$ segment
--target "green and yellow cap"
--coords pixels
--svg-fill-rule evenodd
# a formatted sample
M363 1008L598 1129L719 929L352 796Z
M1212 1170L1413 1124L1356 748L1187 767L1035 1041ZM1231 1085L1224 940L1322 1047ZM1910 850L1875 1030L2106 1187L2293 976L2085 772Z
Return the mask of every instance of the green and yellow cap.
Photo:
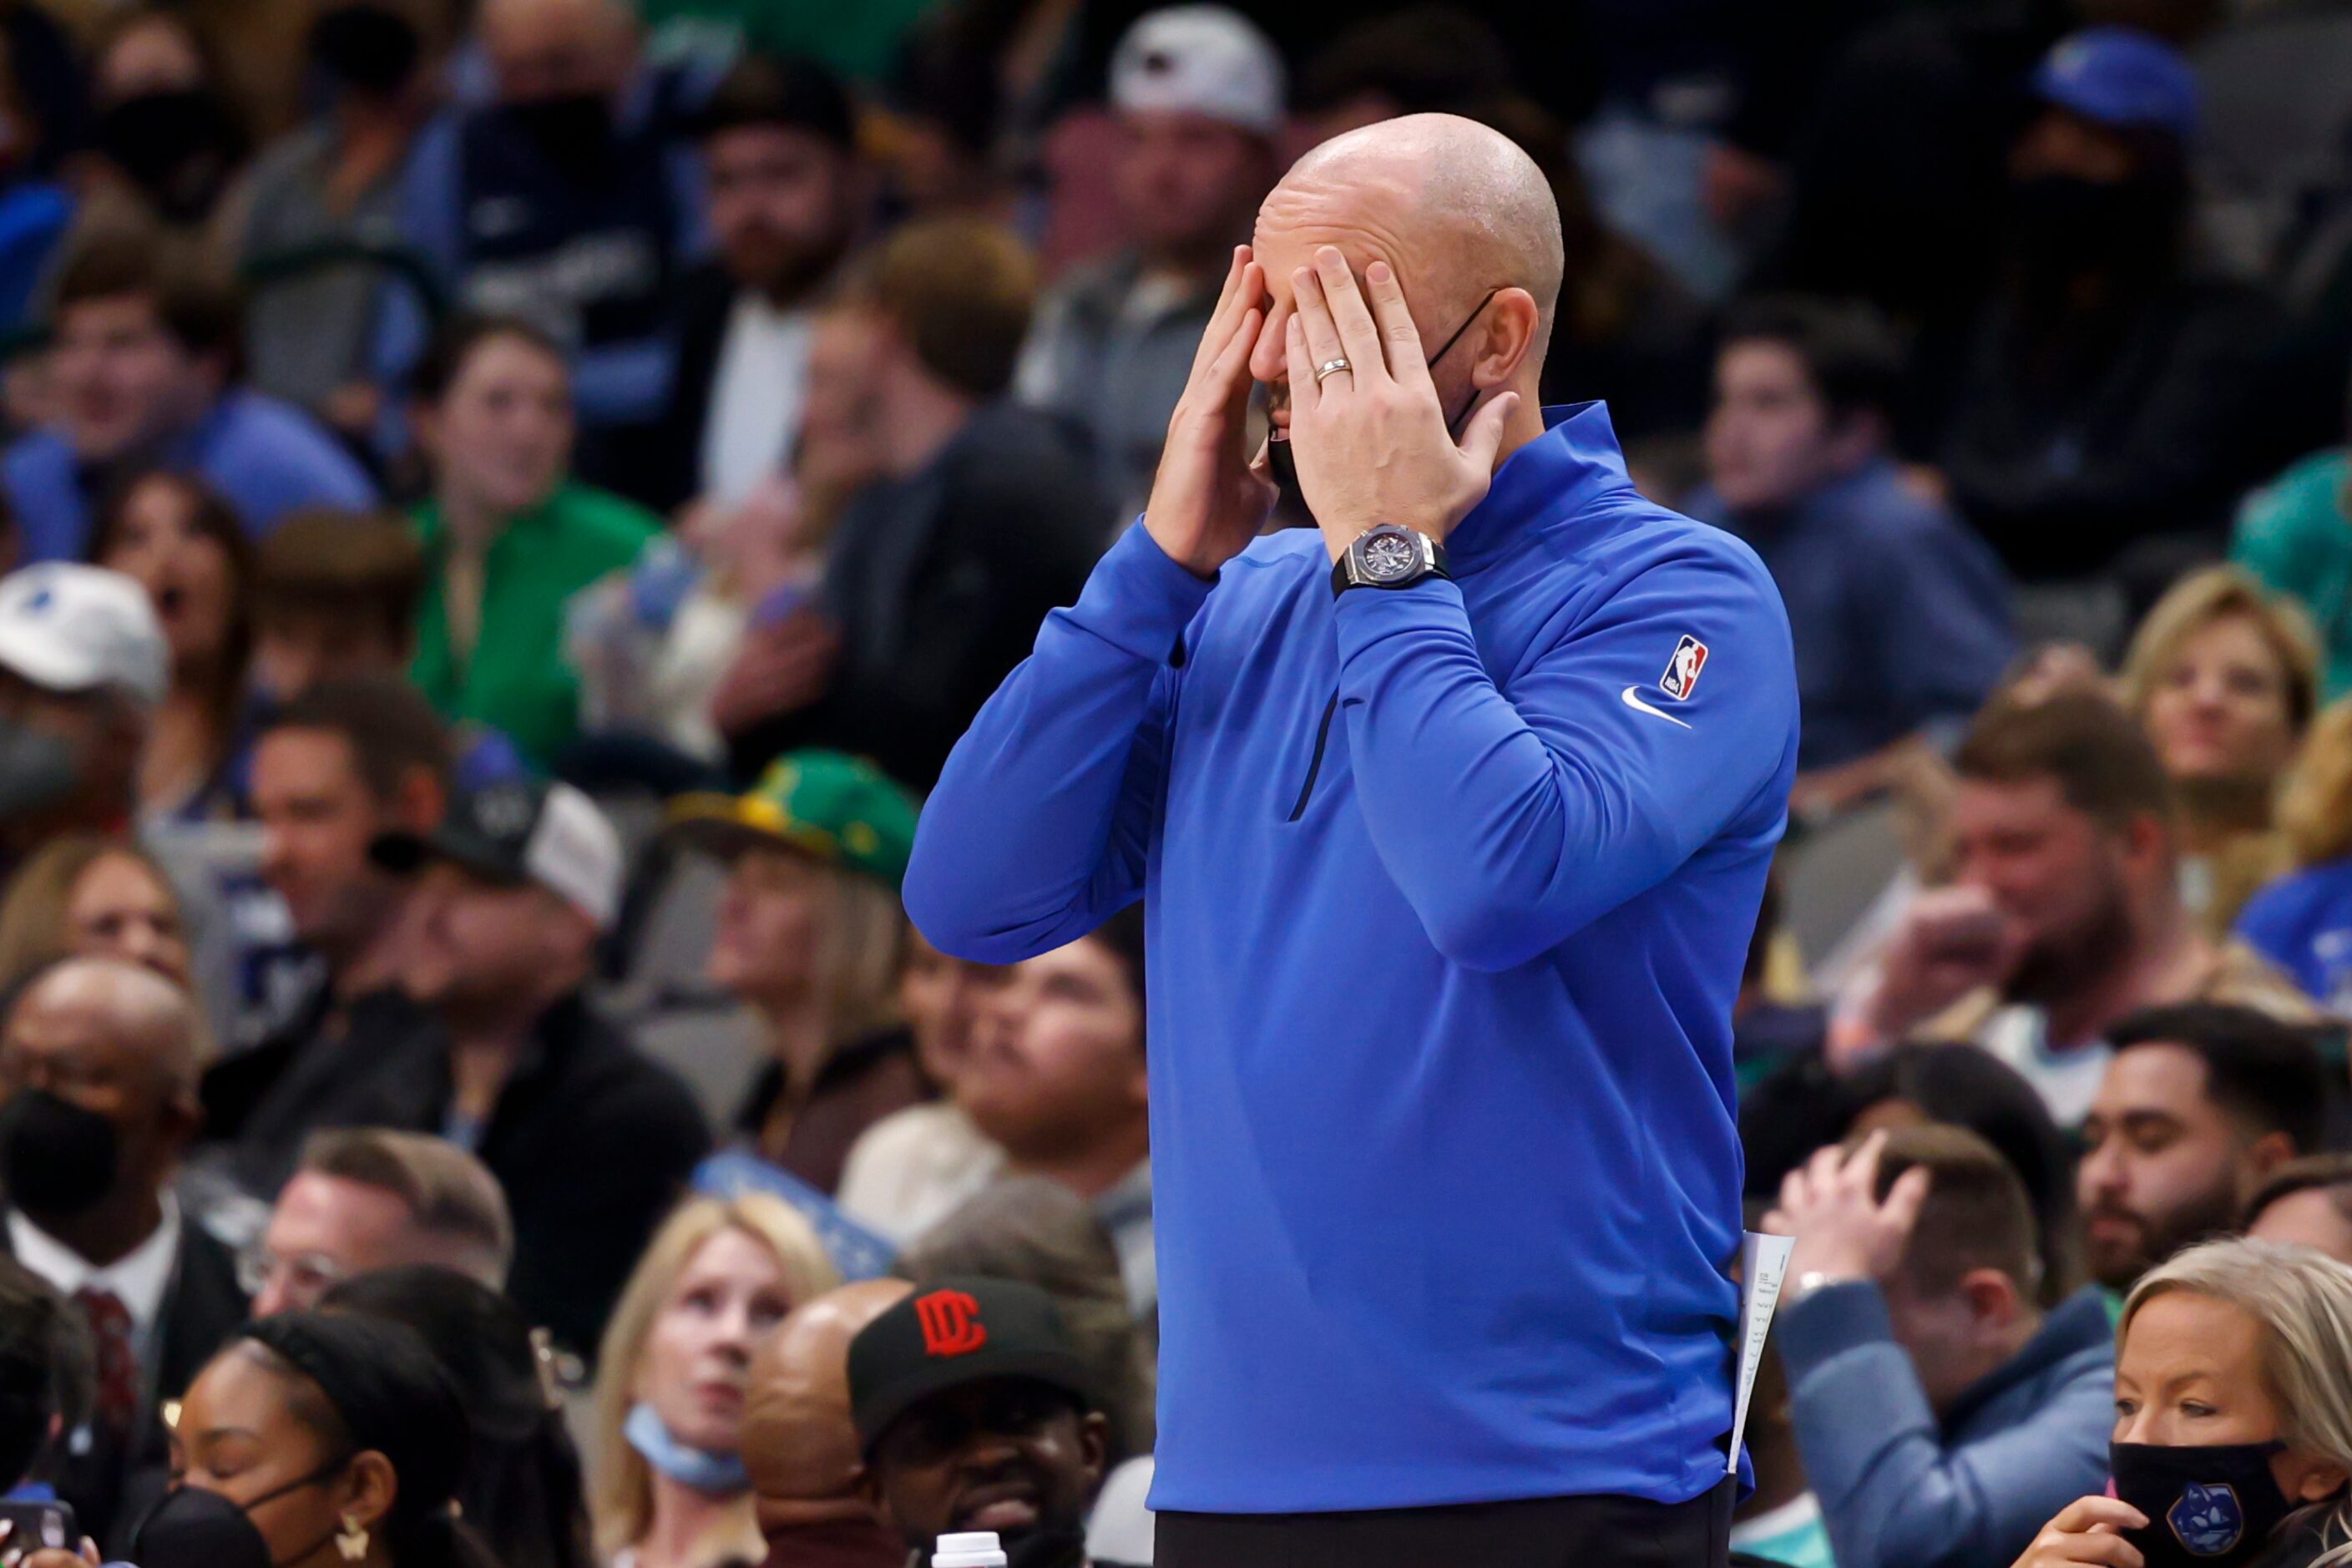
M752 789L744 795L689 794L675 798L669 811L669 832L678 840L730 860L753 848L786 846L869 877L899 891L911 854L919 809L915 797L865 760L833 751L808 750L789 753L773 763Z

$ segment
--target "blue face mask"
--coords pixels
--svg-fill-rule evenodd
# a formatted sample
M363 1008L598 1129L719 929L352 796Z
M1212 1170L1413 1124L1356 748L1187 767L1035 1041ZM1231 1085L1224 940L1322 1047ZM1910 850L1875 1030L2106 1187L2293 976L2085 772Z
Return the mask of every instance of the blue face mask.
M624 1436L656 1472L689 1489L715 1496L740 1494L749 1489L748 1473L740 1455L702 1450L681 1442L669 1429L649 1404L639 1402L632 1408L625 1423Z

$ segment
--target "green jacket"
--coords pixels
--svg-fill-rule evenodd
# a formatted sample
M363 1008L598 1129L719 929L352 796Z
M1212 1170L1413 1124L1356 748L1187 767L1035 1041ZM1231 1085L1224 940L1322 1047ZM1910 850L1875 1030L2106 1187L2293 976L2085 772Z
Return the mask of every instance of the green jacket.
M507 733L532 763L544 768L578 731L578 685L564 652L565 609L572 595L610 573L628 567L662 525L654 514L609 493L567 481L536 510L516 518L491 545L483 566L484 594L478 640L470 660L459 661L449 646L446 595L446 530L436 503L427 501L412 518L426 556L428 578L419 615L411 679L447 720L473 720Z
M2322 636L2325 656L2325 689L2328 699L2352 692L2352 518L2347 518L2345 501L2347 480L2352 480L2352 454L2332 449L2300 460L2242 502L2236 521L2230 557L2275 591L2297 599L2309 610Z

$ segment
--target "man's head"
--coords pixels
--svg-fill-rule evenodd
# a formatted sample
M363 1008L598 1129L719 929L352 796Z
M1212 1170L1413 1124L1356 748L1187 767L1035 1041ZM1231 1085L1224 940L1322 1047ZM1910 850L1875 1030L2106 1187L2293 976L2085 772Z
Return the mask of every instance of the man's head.
M1106 1422L1093 1408L1084 1373L1053 1301L1035 1288L1002 1280L962 1279L942 1282L887 1309L858 1333L849 1347L848 1377L852 1406L866 1460L865 1492L915 1551L929 1552L941 1534L992 1530L1010 1550L1039 1536L1079 1537L1105 1465Z
M59 1451L56 1439L78 1426L89 1402L92 1353L81 1319L46 1281L13 1258L0 1257L0 1479L10 1489L37 1472L45 1451Z
M477 23L501 103L511 106L610 100L629 79L637 59L636 26L630 12L614 0L487 0Z
M1269 411L1277 428L1287 430L1289 393L1285 345L1297 270L1310 268L1320 247L1337 247L1359 279L1375 258L1395 269L1450 426L1458 432L1476 404L1503 390L1516 390L1533 407L1563 269L1560 218L1551 188L1534 161L1502 133L1455 115L1418 113L1352 132L1316 147L1292 166L1259 208L1253 254L1264 269L1271 305L1250 361L1251 374L1268 386Z
M1997 699L1980 716L1953 760L1958 781L1951 810L1951 848L1957 881L1983 889L2018 931L2021 956L2005 988L2013 1001L2060 1002L2137 957L2137 938L2150 912L2177 908L2170 793L2160 763L2140 727L2105 696L2067 693L2031 706Z
M1008 389L1022 342L1027 333L1038 283L1035 263L1017 236L999 225L972 217L942 217L912 222L894 233L851 271L843 302L868 321L869 384L886 426L909 400L950 396L979 405Z
M1816 489L1848 475L1885 448L1888 408L1901 358L1889 329L1868 307L1792 297L1758 300L1738 309L1725 328L1716 363L1715 403L1705 433L1709 481L1726 504L1738 513L1764 512L1792 506Z
M2200 119L2200 88L2189 62L2174 46L2128 26L2087 27L2059 41L2036 70L2031 86L2042 107L2010 152L2012 233L2029 283L2060 284L2085 271L2160 271L2174 253L2188 196L2187 161Z
M69 827L116 830L134 809L138 768L152 712L169 686L169 658L165 637L144 589L126 575L95 567L48 562L0 577L0 841L20 852Z
M1090 1149L1132 1142L1146 1122L1145 1000L1140 910L1130 908L1087 937L1014 965L981 998L968 1051L953 1085L954 1100L987 1136L1004 1146L1017 1163L1063 1161Z
M909 924L906 963L898 978L898 1001L926 1076L950 1094L971 1052L984 998L1011 978L1004 967L959 959L939 950Z
M1253 22L1221 5L1180 5L1146 15L1130 27L1115 51L1110 68L1110 97L1125 138L1115 175L1129 231L1149 259L1180 266L1214 268L1231 245L1247 232L1252 214L1276 176L1275 144L1284 120L1284 72L1279 53Z
M2245 1206L2242 1229L2251 1239L2310 1246L2341 1262L2352 1264L2352 1154L2335 1152L2299 1157L2277 1167Z
M848 1348L858 1333L887 1310L912 1293L914 1287L900 1279L882 1279L846 1284L797 1306L753 1353L742 1425L742 1454L763 1524L772 1530L814 1520L840 1518L845 1506L871 1512L859 1489L865 1466L851 1408L847 1370Z
M258 1246L239 1262L256 1317L315 1307L331 1286L346 1278L403 1265L431 1265L464 1274L494 1289L503 1288L514 1245L507 1202L495 1176L473 1155L437 1138L376 1128L317 1132L304 1149L300 1165L280 1192Z
M153 1204L170 1181L198 1125L196 1014L184 994L148 969L115 959L68 959L42 973L16 999L0 1039L0 1162L11 1203L47 1227L115 1205L125 1211Z
M176 265L151 234L107 232L95 236L68 258L58 279L49 364L60 420L78 460L110 461L195 420L218 397L231 374L236 353L238 316L233 290L192 267Z
M596 941L618 911L624 869L621 844L612 824L584 794L561 783L551 784L504 784L456 796L440 826L430 835L395 833L378 839L371 850L379 866L417 878L416 909L403 981L407 991L457 1030L528 1019L579 988L591 976Z
M1883 1284L1895 1336L1911 1356L1932 1406L1940 1411L1973 1382L2013 1358L2038 1326L2039 1246L2032 1205L2021 1179L1991 1145L1967 1130L1931 1122L1891 1132L1880 1159L1875 1196L1883 1203L1897 1177L1916 1167L1928 1172L1927 1193L1897 1268Z
M2254 1191L2285 1162L2320 1148L2326 1087L2323 1067L2313 1043L2296 1029L2251 1009L2213 1003L2149 1008L2123 1019L2108 1032L2115 1050L2083 1131L2084 1149L2076 1181L2088 1264L2095 1279L2117 1290L2188 1245L2232 1230Z
M1451 5L1423 2L1372 16L1340 32L1308 58L1298 84L1296 105L1312 143L1402 115L1435 111L1496 100L1513 91L1517 74L1508 50L1487 20Z
M286 519L257 546L255 561L253 679L258 688L282 701L322 681L403 675L412 650L415 613L426 579L422 549L404 520L391 513L362 514L309 509Z
M372 677L315 685L278 710L254 749L249 795L264 833L261 873L286 903L296 937L340 967L379 934L400 903L399 883L369 858L371 845L387 832L427 833L439 824L448 793L451 761L446 729L415 689L391 677Z
M740 60L712 93L699 119L709 225L721 259L735 282L782 306L798 302L831 273L847 248L856 221L864 184L856 155L855 114L845 89L831 72L813 60L751 56Z

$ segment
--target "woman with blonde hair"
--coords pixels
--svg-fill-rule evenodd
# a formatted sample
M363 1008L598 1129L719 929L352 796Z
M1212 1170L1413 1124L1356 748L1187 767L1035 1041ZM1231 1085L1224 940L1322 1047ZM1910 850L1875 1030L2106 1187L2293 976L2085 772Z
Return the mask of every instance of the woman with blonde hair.
M681 1205L657 1232L625 1288L604 1337L593 1398L593 1463L589 1503L598 1554L614 1568L714 1568L759 1563L766 1554L740 1450L749 1366L754 1346L789 1310L841 1282L813 1228L791 1207L773 1196L751 1193L730 1199L697 1196Z
M9 991L43 967L66 957L112 956L148 967L185 989L191 983L191 955L178 894L165 872L146 852L126 841L79 833L50 840L18 869L0 900L0 992Z
M2332 703L2311 726L2302 756L2286 782L2276 816L2294 869L2260 890L2247 902L2237 921L2237 934L2336 1014L2352 1013L2352 697Z
M2178 800L2184 897L2211 937L2225 933L2248 896L2286 868L2286 846L2273 830L2277 795L2316 710L2320 676L2319 641L2306 614L2235 567L2215 566L2187 574L2151 608L2126 653L2121 678L2123 698L2158 752Z
M2111 1496L2084 1497L2059 1512L2018 1562L2016 1568L2099 1563L2119 1568L2257 1564L2263 1568L2330 1568L2352 1563L2352 1269L2312 1248L2232 1238L2191 1247L2142 1278L2126 1301L2118 1325Z

